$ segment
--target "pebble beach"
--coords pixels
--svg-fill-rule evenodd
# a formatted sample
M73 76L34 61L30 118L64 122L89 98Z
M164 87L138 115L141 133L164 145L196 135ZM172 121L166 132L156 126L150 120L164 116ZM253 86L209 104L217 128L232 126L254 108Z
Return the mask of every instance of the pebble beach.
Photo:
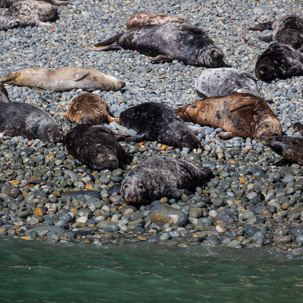
M145 241L161 245L188 247L192 245L227 246L236 248L253 247L278 247L287 251L303 246L303 167L297 164L289 164L271 150L252 139L235 138L224 141L219 139L218 134L221 130L189 123L201 140L203 148L191 151L163 145L158 142L120 143L128 147L133 159L129 165L112 170L92 171L71 155L62 143L54 144L37 139L29 140L22 137L2 137L0 147L0 235L19 237L26 240L36 239L53 243L83 243L97 245L118 245ZM52 23L53 27L27 27L0 31L1 42L0 77L16 70L37 66L46 67L81 66L93 68L126 82L125 89L115 92L93 91L107 102L113 115L117 117L127 108L146 102L164 103L176 108L199 100L194 87L194 80L204 68L185 65L179 62L152 64L147 56L129 50L102 52L87 50L83 45L91 46L125 30L126 21L131 14L139 11L177 15L206 31L215 44L224 50L226 64L253 74L257 58L270 44L258 40L259 36L269 34L247 30L251 26L289 14L300 14L303 10L303 2L294 0L250 1L239 0L235 1L137 1L86 1L74 0L71 5L58 7L59 18ZM121 181L127 172L143 160L155 155L163 155L210 167L214 176L210 181L190 195L184 195L178 200L164 197L148 205L137 207L126 204L119 192ZM258 80L258 87L266 100L273 100L269 105L281 121L283 132L288 135L298 135L291 126L296 122L303 123L303 101L302 76L266 83ZM52 115L61 126L65 134L74 126L63 117L69 102L84 91L78 89L62 93L46 90L6 85L10 100L14 102L26 102L39 106ZM115 131L133 132L113 123L105 125Z

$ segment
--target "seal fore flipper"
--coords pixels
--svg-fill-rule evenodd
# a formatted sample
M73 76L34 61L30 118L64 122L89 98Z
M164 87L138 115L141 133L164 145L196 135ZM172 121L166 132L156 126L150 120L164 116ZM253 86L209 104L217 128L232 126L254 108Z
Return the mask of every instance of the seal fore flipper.
M259 41L260 40L264 42L269 42L273 41L273 35L269 35L267 36L259 37Z
M270 30L272 29L273 22L269 21L271 22L268 22L260 23L254 26L249 28L249 30L256 31L263 31L267 29Z
M159 63L166 62L170 62L174 61L168 56L164 55L159 55L155 57L149 57L149 58L151 61L151 63Z

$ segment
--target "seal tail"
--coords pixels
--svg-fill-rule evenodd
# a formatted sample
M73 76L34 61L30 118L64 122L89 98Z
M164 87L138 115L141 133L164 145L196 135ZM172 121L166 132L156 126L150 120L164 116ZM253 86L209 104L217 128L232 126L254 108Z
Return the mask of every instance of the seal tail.
M255 27L250 27L249 30L256 31L263 31L267 29L270 30L272 30L273 21L272 23L271 21L269 22L260 23L254 26Z
M9 84L14 81L17 77L17 76L16 72L13 72L5 76L1 77L0 78L0 83L7 83Z
M122 32L106 40L100 42L96 44L92 47L83 45L83 47L87 48L91 50L95 50L98 51L98 50L102 51L115 50L119 50L123 49L122 47L117 44L117 42L119 39L123 34L123 32Z

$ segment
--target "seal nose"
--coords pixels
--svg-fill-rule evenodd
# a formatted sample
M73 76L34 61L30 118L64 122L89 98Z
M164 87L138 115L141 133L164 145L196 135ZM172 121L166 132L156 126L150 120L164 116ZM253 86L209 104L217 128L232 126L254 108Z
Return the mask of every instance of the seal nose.
M80 119L80 124L93 124L93 119L91 117L87 116L81 116Z

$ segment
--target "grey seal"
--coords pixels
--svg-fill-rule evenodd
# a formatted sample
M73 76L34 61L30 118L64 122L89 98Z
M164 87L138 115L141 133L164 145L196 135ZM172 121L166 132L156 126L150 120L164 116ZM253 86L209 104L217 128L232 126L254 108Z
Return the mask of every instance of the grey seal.
M164 156L158 157L154 156L143 161L136 166L133 170L129 171L123 180L121 186L121 191L123 198L127 203L139 205L148 203L161 197L174 198L178 199L182 194L190 192L207 181L211 176L211 171L209 167L197 166L187 161L179 159L178 160Z
M258 91L257 82L254 76L250 73L239 70L232 68L226 68L222 67L218 68L207 69L203 70L195 80L195 86L198 96L202 98L212 97L219 96L226 96L236 92L241 93L248 93L258 97L263 98L262 94Z
M38 138L42 140L47 141L54 143L62 141L63 137L60 126L57 123L52 116L47 113L42 109L34 105L20 102L14 102L6 103L0 102L0 130L4 135L11 136L16 136L20 135L29 139L33 139Z

